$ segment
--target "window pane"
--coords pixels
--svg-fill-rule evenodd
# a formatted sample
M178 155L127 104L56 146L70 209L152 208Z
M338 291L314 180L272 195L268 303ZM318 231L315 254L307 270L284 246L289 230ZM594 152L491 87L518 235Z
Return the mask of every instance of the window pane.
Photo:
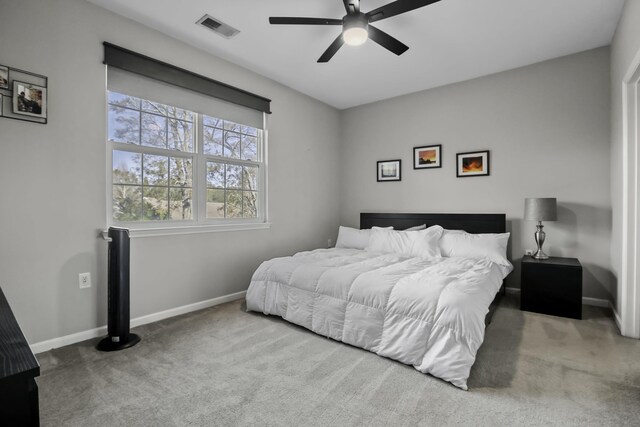
M223 120L221 119L208 116L203 116L203 124L206 126L214 127L223 128Z
M164 220L168 219L168 187L151 187L143 186L143 220Z
M141 108L142 110L161 115L166 115L167 113L167 106L166 106L162 104L146 100L142 100L141 104Z
M206 217L209 218L224 218L225 214L225 199L224 190L216 189L208 189L207 192Z
M166 131L167 119L164 117L152 114L142 113L142 124L141 141L142 145L151 146L161 148L166 148Z
M180 151L189 152L193 152L193 137L194 139L193 130L193 123L185 121L168 118L168 125L169 135L168 144L168 148Z
M111 105L109 106L108 121L108 136L110 141L126 143L139 144L140 138L140 112L133 110Z
M192 159L187 158L169 157L170 163L170 185L177 187L192 187Z
M240 159L240 134L233 132L225 132L225 136L224 155L226 157Z
M231 188L238 189L242 188L242 180L243 182L242 173L242 166L232 165L226 164L226 188Z
M256 137L252 136L242 135L242 153L241 158L245 160L256 161L257 159L257 141Z
M227 130L235 132L240 132L242 128L243 127L239 124L233 122L225 121L224 122L224 129Z
M258 216L257 213L258 199L257 194L259 193L252 191L244 191L243 194L243 218L255 218Z
M136 109L140 109L140 99L130 96L122 94L115 92L108 92L108 102L114 105Z
M193 117L194 113L193 112L176 107L170 106L166 106L167 111L167 115L169 118L181 120L186 121L193 122Z
M243 172L243 181L242 188L246 190L257 190L257 181L258 167L244 167Z
M136 184L141 184L141 161L142 157L141 154L122 151L114 150L112 163L113 171L113 183Z
M225 165L222 163L211 162L207 162L207 187L224 188L225 186Z
M222 156L223 154L223 131L220 129L208 127L204 126L204 151L205 154L217 155Z
M226 191L226 218L242 218L242 191Z
M170 188L169 193L170 219L177 220L188 220L192 219L192 188Z
M168 158L163 156L150 155L146 154L143 157L143 183L146 185L161 185L166 186L168 183Z
M142 192L141 187L137 186L121 185L113 185L112 199L113 201L113 219L120 221L136 221L141 219L142 215Z
M243 126L241 127L241 131L243 134L247 134L251 136L257 136L257 128L252 127L248 126Z

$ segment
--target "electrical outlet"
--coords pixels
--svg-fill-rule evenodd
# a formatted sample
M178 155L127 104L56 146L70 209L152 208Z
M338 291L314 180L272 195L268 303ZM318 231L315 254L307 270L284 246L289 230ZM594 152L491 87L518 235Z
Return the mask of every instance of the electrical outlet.
M83 289L86 288L90 288L91 286L91 276L89 272L85 273L80 273L79 276L79 288Z
M533 251L529 249L528 248L525 252L526 255L531 256L533 253Z
M327 247L330 248L332 247L332 240L330 237L327 242Z

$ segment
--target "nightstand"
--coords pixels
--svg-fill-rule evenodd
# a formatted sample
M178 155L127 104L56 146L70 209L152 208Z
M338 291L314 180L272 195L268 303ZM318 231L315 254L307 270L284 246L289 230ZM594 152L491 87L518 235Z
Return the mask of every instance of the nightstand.
M546 260L537 260L528 255L522 258L521 279L521 310L529 311L570 318L581 319L582 315L582 267L578 259L572 258L551 257Z

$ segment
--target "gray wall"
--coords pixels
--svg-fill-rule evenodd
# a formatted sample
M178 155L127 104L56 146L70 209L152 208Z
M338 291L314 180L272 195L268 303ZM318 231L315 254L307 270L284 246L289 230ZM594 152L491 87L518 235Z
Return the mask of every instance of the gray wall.
M550 255L578 257L584 265L584 296L598 298L610 298L613 284L609 251L611 226L610 178L609 161L610 116L609 51L606 47L582 53L460 83L408 95L346 110L342 116L342 165L341 220L344 225L358 226L358 213L366 211L467 212L505 212L512 232L511 252L516 268L507 285L519 287L519 261L526 248L534 248L533 232L535 223L522 221L524 197L558 197L560 221L546 224L547 238L545 249ZM455 178L455 153L491 149L491 173L489 177ZM412 146L442 144L442 169L412 170ZM377 183L375 177L376 160L402 158L402 182Z
M628 0L625 4L620 22L611 46L611 175L611 194L613 213L613 224L611 250L612 265L615 276L620 278L622 271L621 263L623 239L622 230L623 200L623 166L625 159L623 159L623 137L622 84L624 76L640 48L640 1L634 0ZM616 310L620 312L620 299L616 303ZM620 294L620 287L618 282L617 291Z
M327 238L334 235L339 221L338 198L340 169L337 164L339 145L339 111L272 81L81 0L32 1L0 1L0 63L49 76L49 124L45 126L0 118L0 282L30 343L90 329L106 324L106 243L97 238L97 230L106 226L105 175L105 71L102 61L102 42L106 40L273 99L269 146L269 203L272 228L267 230L142 238L132 241L132 317L136 317L244 290L254 269L265 258L326 245ZM78 272L91 271L94 284L88 291L78 289Z

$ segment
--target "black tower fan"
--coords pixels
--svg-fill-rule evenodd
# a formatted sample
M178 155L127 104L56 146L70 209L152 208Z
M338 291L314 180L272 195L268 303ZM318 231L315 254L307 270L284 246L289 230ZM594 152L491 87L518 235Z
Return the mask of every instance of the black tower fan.
M130 245L129 230L124 228L110 227L108 231L109 240L108 257L108 336L98 343L97 349L101 351L116 351L131 347L138 343L141 339L138 335L130 333Z

